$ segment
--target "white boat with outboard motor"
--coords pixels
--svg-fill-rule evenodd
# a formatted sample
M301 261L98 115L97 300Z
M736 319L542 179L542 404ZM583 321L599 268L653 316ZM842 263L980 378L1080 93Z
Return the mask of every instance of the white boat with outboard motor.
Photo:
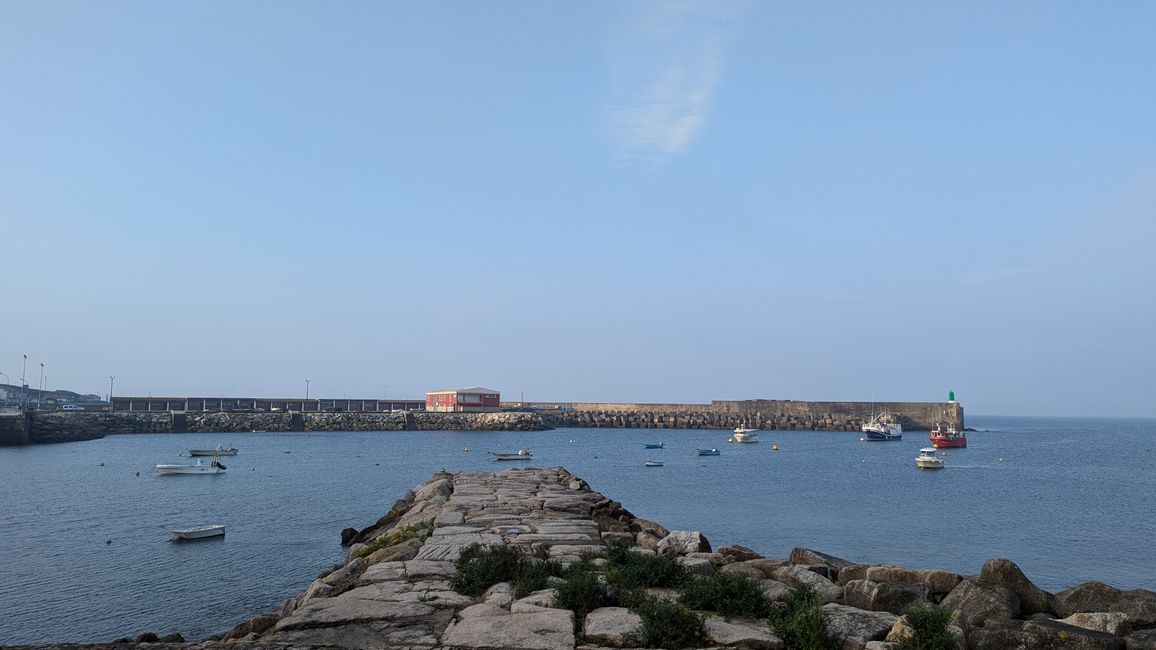
M210 463L206 463L198 457L195 462L191 464L156 464L155 468L159 474L164 475L219 474L224 473L226 467L215 458Z
M945 462L943 458L936 455L936 448L922 448L919 455L915 460L916 466L921 469L936 469L945 467Z
M225 533L225 525L206 525L202 526L183 529L175 529L172 531L174 535L174 540L192 540L223 536Z
M733 440L737 443L753 443L758 442L758 429L744 428L740 427L733 430Z
M515 453L506 453L490 452L494 457L495 460L525 460L532 459L533 457L529 449L524 448Z

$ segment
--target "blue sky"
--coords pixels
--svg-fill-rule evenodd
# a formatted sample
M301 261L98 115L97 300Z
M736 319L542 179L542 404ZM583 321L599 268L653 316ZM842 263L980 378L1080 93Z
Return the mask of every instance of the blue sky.
M104 393L113 374L118 394L299 395L310 378L312 395L414 397L446 385L483 385L535 400L697 402L720 399L942 400L952 388L971 414L1155 415L1156 365L1156 90L1151 84L1156 6L1150 3L808 3L506 2L502 3L266 2L0 2L0 231L7 296L0 311L0 370L16 379L25 353L32 385L44 361L49 386Z

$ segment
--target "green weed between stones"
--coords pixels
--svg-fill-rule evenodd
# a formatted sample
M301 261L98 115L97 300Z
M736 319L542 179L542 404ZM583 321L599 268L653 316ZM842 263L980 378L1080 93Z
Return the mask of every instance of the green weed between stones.
M916 604L907 609L904 614L908 623L914 631L914 636L911 643L907 647L919 650L953 650L956 646L956 637L948 628L951 613L947 609L933 605L920 605Z
M828 632L822 609L822 598L808 585L800 585L793 588L784 601L771 607L770 620L771 627L784 643L786 648L801 650L835 650L841 647L840 641Z
M504 582L513 583L516 597L522 597L534 591L546 588L548 576L561 574L562 570L558 563L533 557L520 547L507 545L486 546L479 544L471 544L462 551L455 565L457 570L451 581L451 586L459 593L471 596L480 595L493 585Z
M632 640L636 645L647 648L685 648L704 647L710 643L703 628L703 619L691 609L681 604L653 598L646 598L631 609L641 616L642 624L640 631L632 636Z
M363 548L359 550L353 555L364 558L378 550L399 544L412 539L423 541L433 534L434 523L430 521L424 524L412 526L405 526L395 529L392 533L378 537Z
M693 609L717 612L727 617L766 618L771 614L772 606L758 582L748 576L732 573L717 573L709 577L687 581L680 589L680 602Z

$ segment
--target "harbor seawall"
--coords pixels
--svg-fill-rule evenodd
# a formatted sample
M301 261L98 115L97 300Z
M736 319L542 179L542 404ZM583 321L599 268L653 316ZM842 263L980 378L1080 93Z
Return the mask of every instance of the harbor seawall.
M893 415L906 430L930 430L939 421L962 429L964 425L964 408L956 402L827 402L758 399L754 400L716 400L708 404L626 404L604 403L534 403L546 423L554 427L645 428L672 429L732 429L740 426L768 430L858 431L863 423L874 415L885 411Z

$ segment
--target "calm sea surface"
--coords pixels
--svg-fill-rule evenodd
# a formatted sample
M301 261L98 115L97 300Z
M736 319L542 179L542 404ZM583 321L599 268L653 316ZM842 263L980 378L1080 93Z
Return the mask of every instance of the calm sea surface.
M726 431L575 429L535 432L274 433L118 435L87 442L0 449L0 644L107 641L145 631L176 632L195 640L275 608L344 556L338 531L372 524L404 492L439 470L491 470L518 465L491 461L485 451L533 449L536 466L564 466L636 514L675 529L702 530L714 545L742 544L774 557L786 557L792 546L802 545L857 561L974 573L990 557L1010 557L1040 586L1054 591L1095 578L1119 587L1156 589L1152 544L1156 531L1156 420L981 417L969 417L969 449L948 451L946 471L916 471L913 460L928 434L907 431L902 442L863 443L858 433L762 432L759 445L728 445ZM156 476L153 464L178 461L184 448L233 444L241 450L223 476ZM170 543L170 529L209 523L227 524L226 537L194 543ZM695 457L697 447L720 447L720 457ZM665 450L642 450L642 442L666 442ZM665 460L665 468L643 468L647 458Z

